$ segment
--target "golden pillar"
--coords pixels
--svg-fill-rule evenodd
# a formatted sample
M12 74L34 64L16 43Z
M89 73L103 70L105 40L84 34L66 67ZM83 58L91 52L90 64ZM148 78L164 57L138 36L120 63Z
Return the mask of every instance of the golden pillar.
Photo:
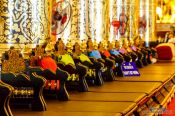
M103 24L104 22L104 33L103 38L106 38L104 39L109 40L110 28L110 17L109 19L110 15L109 17L110 5L110 0L106 0L104 6L104 11L103 15L104 13L103 18L104 16L103 20L104 18Z
M153 0L140 0L139 3L139 15L138 26L139 24L138 28L139 36L140 34L141 38L145 40L147 48L149 45L149 41L155 41L155 34L156 30L155 32L156 15L156 2Z
M72 0L71 3L72 7L72 11L71 26L71 31L70 36L71 40L77 40L77 38L79 38L78 26L79 14L79 3L78 5L79 1L80 0Z
M21 44L27 42L33 44L40 44L44 43L46 38L50 36L50 32L48 14L49 13L48 6L48 0L1 0L2 4L1 5L1 16L5 22L4 29L4 40L3 38L0 42L2 42L10 44L21 43Z
M88 31L89 36L94 40L95 38L97 42L99 42L103 40L101 39L106 39L106 23L107 23L106 21L108 20L106 14L107 16L107 11L105 11L106 9L106 5L108 5L107 1L105 0L89 0L88 9L89 12L88 15L89 18L87 19L89 20L88 23L89 27L88 25L89 31L88 29L89 33Z
M3 41L4 39L4 31L5 21L1 16L0 19L0 41Z

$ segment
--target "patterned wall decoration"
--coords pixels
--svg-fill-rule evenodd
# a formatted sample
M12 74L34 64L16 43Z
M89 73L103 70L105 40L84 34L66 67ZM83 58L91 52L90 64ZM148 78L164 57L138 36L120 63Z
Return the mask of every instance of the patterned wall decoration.
M27 42L32 43L42 43L44 42L46 38L50 36L50 32L48 16L48 11L49 13L48 6L48 1L46 0L1 0L2 4L1 9L1 15L2 17L5 21L4 34L5 38L1 39L0 40L1 43L11 43L9 44L18 43L23 43Z
M104 9L104 17L103 15L104 19L103 17L104 21L103 22L105 23L104 28L105 26L104 31L104 38L107 40L109 40L110 28L110 17L109 19L110 15L109 12L110 6L108 5L110 5L109 1L111 0L105 0L107 1L103 1L105 2Z
M72 0L71 2L72 8L73 13L72 11L71 25L71 29L70 36L69 37L73 40L77 39L79 37L78 28L78 23L79 9L79 4L78 6L79 0Z
M4 38L4 30L5 20L4 19L0 17L0 40L1 42Z
M89 36L93 39L95 39L95 34L96 36L95 31L96 33L95 24L95 14L96 12L94 0L89 0L89 1L88 5L89 3L88 8L88 12L89 16L88 14L89 25L88 23L89 27L89 32L90 30Z
M86 33L86 20L89 20L85 18L87 17L86 16L89 14L86 14L86 6L89 5L85 2L88 0L79 0L78 7L79 5L79 12L78 10L79 14L78 19L78 23L79 27L78 25L78 31L80 40L81 40L85 37Z
M106 7L106 2L108 1L103 0L97 1L99 0L89 0L88 5L88 17L89 23L88 21L89 25L88 23L89 30L86 30L90 33L88 33L91 38L94 39L98 39L96 40L101 39L101 40L105 38L106 38L106 21L105 23L106 13L108 12L105 12L106 8L105 5Z

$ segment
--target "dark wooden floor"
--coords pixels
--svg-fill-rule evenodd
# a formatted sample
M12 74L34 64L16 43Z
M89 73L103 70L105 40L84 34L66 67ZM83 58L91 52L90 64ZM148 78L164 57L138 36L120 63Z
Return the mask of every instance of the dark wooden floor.
M27 109L12 109L12 113L16 116L71 116L117 116L123 114L125 114L131 110L136 108L139 101L148 95L153 93L165 82L172 77L172 76L175 72L175 63L173 62L164 62L160 63L152 64L141 69L140 70L141 76L139 77L134 77L118 78L113 82L106 82L103 86L99 87L91 87L89 88L89 92L82 93L78 92L70 92L70 101L65 102L61 102L53 99L54 100L46 100L47 104L47 111L43 112L37 112L31 111Z

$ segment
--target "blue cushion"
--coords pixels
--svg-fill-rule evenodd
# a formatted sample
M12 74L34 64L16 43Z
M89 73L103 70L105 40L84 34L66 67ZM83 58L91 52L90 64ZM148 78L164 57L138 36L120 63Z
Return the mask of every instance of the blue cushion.
M93 57L97 59L102 58L100 52L97 50L93 50L95 51L91 51L89 54L89 57Z
M110 49L110 54L115 55L119 55L120 54L119 51L118 51L115 49L111 50Z

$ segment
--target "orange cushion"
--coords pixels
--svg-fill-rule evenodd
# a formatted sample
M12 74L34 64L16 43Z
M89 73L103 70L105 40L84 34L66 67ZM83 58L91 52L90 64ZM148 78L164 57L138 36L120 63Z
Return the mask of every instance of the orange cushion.
M42 58L39 64L43 69L49 69L53 71L54 72L56 72L57 68L57 64L56 64L55 60L54 60L49 56L45 56L47 57Z
M107 57L111 56L109 52L109 51L106 50L102 53Z

